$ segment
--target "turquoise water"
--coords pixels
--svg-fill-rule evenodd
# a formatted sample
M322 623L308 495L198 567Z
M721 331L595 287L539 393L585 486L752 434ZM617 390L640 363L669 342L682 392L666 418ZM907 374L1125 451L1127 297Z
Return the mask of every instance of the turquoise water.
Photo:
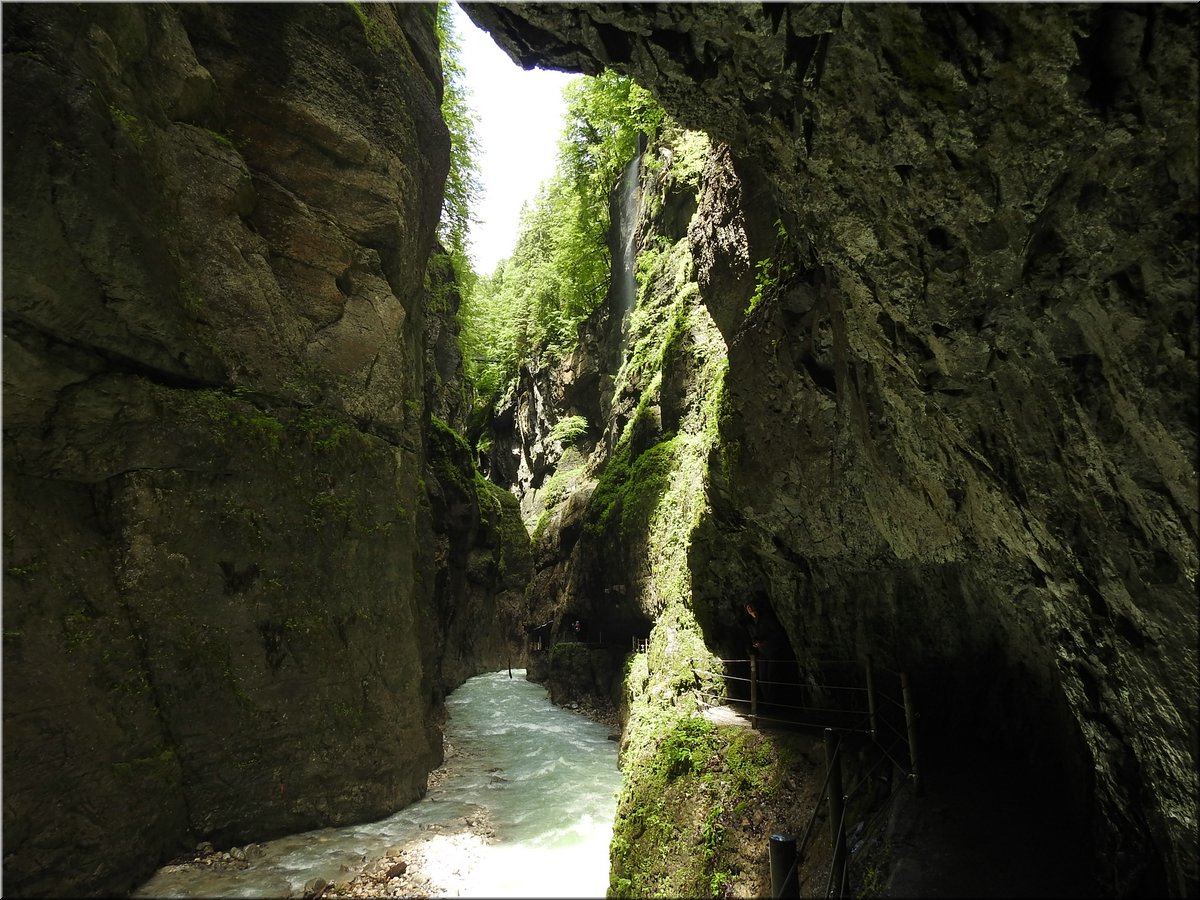
M496 838L463 863L457 895L485 897L603 897L608 885L608 851L620 779L615 742L608 739L609 729L549 702L544 688L525 680L524 669L473 677L447 698L446 738L456 751L449 774L422 800L379 822L294 835L261 844L266 852L240 871L162 870L136 892L134 897L277 897L300 891L307 880L347 881L391 847L429 834L432 826L455 826L464 817L478 817L483 809Z

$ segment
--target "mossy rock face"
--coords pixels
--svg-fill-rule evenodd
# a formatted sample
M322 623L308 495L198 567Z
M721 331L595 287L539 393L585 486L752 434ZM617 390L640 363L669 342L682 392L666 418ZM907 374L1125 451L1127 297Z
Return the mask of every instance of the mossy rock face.
M422 286L448 165L448 135L440 117L441 77L434 24L424 8L364 6L377 48L350 7L178 7L116 4L5 9L4 111L24 124L5 139L4 279L5 749L5 778L5 883L11 894L126 894L157 865L200 837L228 843L385 815L418 796L442 753L434 721L439 676L432 596L438 572L423 484Z
M635 657L627 673L628 717L621 748L621 762L625 775L619 800L611 851L610 895L620 897L686 896L693 897L751 897L768 895L767 840L772 832L800 833L812 809L820 779L810 759L811 739L797 736L772 736L743 727L716 724L703 717L689 697L697 678L689 665L677 672L655 660L657 636L651 639L651 654Z
M437 541L433 561L437 577L433 590L433 611L441 627L437 649L440 690L451 690L470 676L483 672L525 663L529 620L523 597L532 572L530 542L515 496L484 478L475 467L474 456L463 437L439 419L433 416L428 434L429 450L426 483Z
M335 412L278 406L234 392L167 389L133 376L96 377L58 410L58 426L87 441L88 455L58 455L61 489L39 500L30 477L6 471L7 518L6 629L7 684L43 704L61 692L73 697L70 723L7 703L6 752L30 774L38 771L32 752L55 733L68 747L86 739L91 752L56 763L53 781L91 799L115 790L125 799L105 805L110 844L121 849L131 839L159 852L175 852L187 831L225 843L383 814L421 795L426 773L441 760L440 742L427 702L435 683L428 647L436 642L414 570L418 493L415 460ZM27 774L12 810L16 836L41 828L92 833L72 815L48 819L36 811L50 786ZM47 533L43 514L84 502L88 510L71 530ZM388 672L397 686L385 691L372 673ZM84 487L84 474L100 479L96 487ZM162 811L148 815L142 803L158 804Z
M549 666L542 679L549 691L552 702L563 705L573 702L592 702L601 708L615 706L620 697L621 669L625 654L619 650L589 647L585 644L562 640L549 652Z
M628 747L624 759L627 787L621 793L614 829L610 894L617 897L682 896L691 897L723 897L727 883L742 873L730 871L725 855L731 843L729 829L751 806L761 806L777 775L769 742L753 732L718 731L717 727L697 716L679 716L659 722L653 747Z

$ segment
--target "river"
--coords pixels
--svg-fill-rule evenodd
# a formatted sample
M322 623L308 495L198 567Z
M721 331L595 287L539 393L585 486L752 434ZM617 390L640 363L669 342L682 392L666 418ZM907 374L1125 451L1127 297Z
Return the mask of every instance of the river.
M483 897L603 897L608 886L608 850L620 781L616 746L607 727L551 703L543 687L525 680L525 670L515 669L471 678L447 698L446 741L454 753L423 799L382 820L367 824L318 830L261 843L262 850L236 871L192 865L165 867L134 893L133 897L263 897L300 896L305 883L316 877L331 882L348 881L391 848L422 841L425 854L442 872L438 880L446 896ZM463 822L486 822L486 839L463 830Z

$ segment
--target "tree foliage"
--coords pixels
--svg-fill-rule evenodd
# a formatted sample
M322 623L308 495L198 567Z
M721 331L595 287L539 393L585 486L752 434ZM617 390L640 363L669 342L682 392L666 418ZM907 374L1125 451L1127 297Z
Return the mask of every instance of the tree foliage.
M463 307L463 336L469 374L482 401L494 397L507 384L523 361L559 358L575 346L578 325L601 304L609 286L611 260L606 238L609 225L608 198L623 169L636 154L640 134L654 134L665 115L648 92L626 77L607 71L598 77L577 79L564 89L567 109L555 174L544 183L533 204L524 208L513 254L499 264L494 272L479 279Z
M560 171L573 185L588 212L600 212L602 217L595 222L608 228L607 197L623 168L636 153L639 134L653 135L663 122L665 114L650 94L631 79L607 71L594 78L577 80L566 87L565 93L568 109L564 131L560 143Z
M475 131L476 120L468 102L464 68L461 61L461 46L454 27L452 5L444 0L438 3L436 20L444 80L444 86L441 113L451 135L450 166L446 182L442 213L438 229L438 240L451 256L459 278L469 277L470 269L467 256L470 226L475 221L472 211L481 191L477 164L478 148Z

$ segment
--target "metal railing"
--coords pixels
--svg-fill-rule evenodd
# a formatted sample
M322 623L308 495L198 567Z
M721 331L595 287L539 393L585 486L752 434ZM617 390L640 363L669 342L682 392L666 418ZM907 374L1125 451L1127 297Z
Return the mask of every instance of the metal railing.
M918 797L921 793L912 694L907 674L884 668L875 669L869 656L862 660L821 660L813 668L823 673L839 666L854 666L863 677L858 685L760 679L761 660L719 660L724 664L749 665L749 678L692 667L694 674L714 677L748 690L751 722L756 729L761 722L800 728L819 728L823 730L826 775L800 842L791 835L772 834L769 845L773 897L799 897L800 868L822 806L826 804L830 831L831 852L824 896L844 896L855 854L847 849L846 819L851 800L857 797L883 764L888 761L903 776L857 833L857 848L861 848L901 790L910 784ZM877 757L849 790L844 792L842 774L843 736L847 734L866 735ZM726 705L729 698L699 688L694 692L708 706ZM894 678L900 697L877 687L878 676ZM768 669L780 670L796 664L792 661L766 661ZM758 696L765 686L776 699L769 703ZM802 702L777 702L783 694ZM774 715L764 715L761 708L769 706ZM843 674L843 681L855 680ZM903 715L903 727L896 721Z
M841 731L871 734L871 711L870 690L867 686L783 680L762 677L761 670L768 666L783 667L793 663L789 660L766 660L753 657L739 660L719 660L725 664L749 666L749 677L714 672L693 666L693 673L722 679L727 684L746 685L751 719L756 726L759 721L813 728L834 727ZM725 705L731 697L697 689L694 693L710 706ZM846 703L821 702L822 696L831 693L848 698ZM799 696L802 703L782 702L778 698L785 693L793 697ZM861 708L848 702L856 697L867 699L868 705Z

